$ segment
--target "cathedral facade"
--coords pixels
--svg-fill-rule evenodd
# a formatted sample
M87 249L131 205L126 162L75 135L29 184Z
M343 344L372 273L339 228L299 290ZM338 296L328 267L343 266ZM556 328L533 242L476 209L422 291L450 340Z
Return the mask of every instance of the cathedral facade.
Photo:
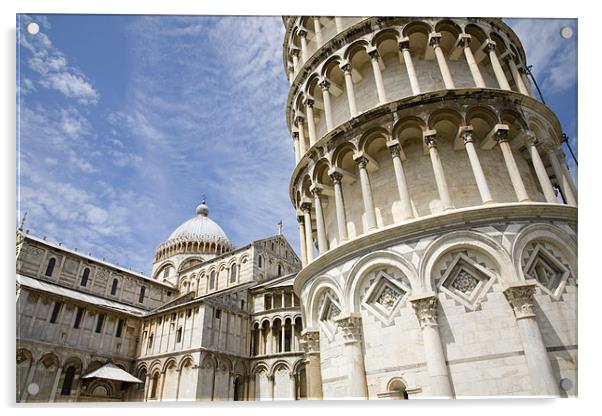
M525 71L526 57L518 36L500 19L476 18L324 17L284 17L283 61L290 84L286 112L296 159L290 182L290 199L297 212L301 259L280 233L236 249L218 224L211 220L203 201L192 218L181 225L156 249L150 278L35 236L20 228L17 232L17 316L16 401L23 402L327 399L408 399L424 397L521 396L571 397L577 395L577 193L561 149L562 128L554 113L535 98Z

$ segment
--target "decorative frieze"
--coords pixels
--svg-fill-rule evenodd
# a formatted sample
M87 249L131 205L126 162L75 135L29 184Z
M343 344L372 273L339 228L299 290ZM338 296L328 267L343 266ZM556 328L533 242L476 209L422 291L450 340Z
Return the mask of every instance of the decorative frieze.
M319 331L304 331L302 334L299 342L301 347L306 354L310 354L315 353L319 354L320 350L320 340Z

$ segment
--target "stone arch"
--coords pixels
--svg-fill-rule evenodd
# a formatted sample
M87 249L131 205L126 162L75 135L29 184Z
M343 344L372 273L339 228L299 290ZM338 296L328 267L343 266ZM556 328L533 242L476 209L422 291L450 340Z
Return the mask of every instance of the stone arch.
M496 111L488 106L476 105L471 107L466 111L465 120L466 125L471 125L473 128L474 134L479 140L483 140L486 136L493 128L497 124L502 123Z
M408 399L407 388L408 384L402 377L398 376L391 379L387 382L387 391L391 393L397 393L394 397L396 399Z
M357 146L352 142L347 142L337 147L333 153L332 158L332 165L339 168L353 172L355 169L353 160L353 156L357 153Z
M346 310L346 306L344 302L343 290L339 286L335 279L327 275L322 275L309 284L305 297L307 301L304 306L306 319L305 318L306 329L310 330L319 328L317 326L319 319L319 306L322 295L328 290L331 289L342 303L342 310Z
M270 368L267 362L262 360L255 363L251 368L251 372L252 374L256 374L261 371L265 371L267 375L269 372Z
M555 226L548 224L532 224L522 229L513 243L511 250L513 263L517 274L518 280L526 280L521 262L523 252L528 244L535 241L545 241L550 243L554 246L559 249L564 259L568 264L572 275L576 278L578 269L577 258L577 244L576 240L568 236L567 232Z
M160 372L162 368L161 361L157 359L157 360L152 361L150 365L148 366L149 370L148 372L150 373L154 373L157 371L159 371Z
M447 54L454 49L455 43L459 36L462 32L462 28L454 21L450 19L444 19L437 22L435 26L435 32L440 33L441 35L441 47Z
M27 349L23 348L19 348L16 352L16 388L17 402L21 401L21 398L24 392L27 387L26 382L27 384L28 377L33 366L34 360L33 354Z
M362 135L359 140L358 145L358 152L365 152L369 153L367 148L368 148L373 140L378 139L384 139L385 142L391 140L391 134L386 128L380 127L376 127L369 130Z
M475 250L489 259L497 270L500 281L511 281L514 274L514 268L509 254L499 243L492 238L484 234L472 231L453 231L436 239L429 244L424 252L420 261L419 268L420 289L426 293L434 292L436 289L433 284L433 280L432 271L434 266L442 256L450 252L465 249Z
M277 370L282 367L285 367L289 372L290 374L291 368L291 367L287 360L280 359L271 364L271 366L268 374L271 376L274 376L276 370Z
M424 132L427 128L425 121L421 118L413 116L408 116L401 119L393 126L392 133L393 138L397 139L402 145L407 141L414 140L418 140L422 143L422 136Z
M437 138L447 141L452 141L454 140L459 128L464 125L464 120L461 114L454 109L448 109L441 109L433 111L428 118L428 127L437 131Z
M182 370L182 369L186 364L195 365L194 360L194 359L190 354L186 354L179 360L178 367L177 365L178 370Z
M171 267L175 270L178 270L174 262L170 260L166 260L161 263L160 264L156 271L154 277L153 275L153 279L157 280L158 279L162 276L166 267Z
M318 160L314 163L310 173L311 178L311 182L315 185L316 184L331 185L331 180L329 176L328 177L328 172L331 167L330 163L327 158L323 157Z
M168 368L172 368L173 367L178 368L177 362L175 358L173 357L171 357L165 361L162 367L162 372L168 371L167 370Z
M509 126L509 130L508 134L509 138L514 138L522 131L528 130L528 125L523 115L517 111L512 109L506 109L501 112L500 116L501 122Z
M343 54L343 58L346 60L351 61L356 53L367 50L370 45L368 41L364 39L360 39L347 46Z
M189 256L181 263L177 270L179 274L182 270L183 270L194 265L196 265L201 263L205 260L200 256Z
M379 251L368 254L361 258L354 264L349 272L344 291L344 302L347 306L348 313L355 313L360 311L360 297L357 293L361 284L371 271L382 267L389 266L399 270L409 281L413 292L417 291L420 285L418 274L414 266L405 258L395 251Z

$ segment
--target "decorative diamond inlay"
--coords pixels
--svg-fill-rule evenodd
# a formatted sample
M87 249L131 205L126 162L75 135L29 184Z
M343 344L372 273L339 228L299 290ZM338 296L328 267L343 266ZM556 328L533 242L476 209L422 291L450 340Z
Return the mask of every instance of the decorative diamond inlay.
M362 302L362 305L387 324L391 323L396 311L407 295L410 291L409 285L403 280L398 280L387 274L383 269L375 273L375 277L367 291Z
M453 281L451 286L456 289L468 296L472 293L473 290L478 286L479 280L464 270L461 270Z
M328 306L325 310L324 319L322 320L327 320L331 321L339 315L340 315L341 311L340 310L334 303L330 302L329 302Z
M336 295L330 291L324 294L319 311L319 320L320 326L331 341L334 337L336 330L336 326L334 322L334 319L341 314L341 309L338 303L335 299Z
M391 310L394 306L397 300L400 298L401 294L400 292L393 289L389 286L385 286L376 300L377 303L381 305L388 310Z
M559 297L565 285L570 273L566 266L559 261L556 257L540 244L536 244L523 270L526 278L535 279L543 290L554 297Z
M480 301L493 282L495 276L485 267L477 262L476 258L472 258L463 252L457 254L449 264L446 264L446 269L440 281L440 287L442 291L446 293L465 306L473 310L477 308Z

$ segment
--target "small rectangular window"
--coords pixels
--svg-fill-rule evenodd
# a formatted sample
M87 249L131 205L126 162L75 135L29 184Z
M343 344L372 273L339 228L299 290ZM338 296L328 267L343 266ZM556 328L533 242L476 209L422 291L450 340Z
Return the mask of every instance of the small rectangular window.
M148 339L147 349L150 349L152 346L154 336L155 335L151 334Z
M178 327L176 339L176 343L180 343L182 339L182 331L183 331L181 327L179 329Z
M176 313L172 313L171 318L172 322L174 320L176 320Z
M102 330L105 318L105 315L103 314L99 314L97 320L97 322L95 330L96 333L100 333Z
M187 316L188 318L191 317L192 313L192 309L188 309L187 312Z
M144 302L145 292L146 289L143 285L140 289L139 299L138 301L139 303L143 303Z
M116 332L116 337L119 338L121 337L124 323L125 322L124 319L119 319Z
M221 319L221 309L215 309L215 318L217 319Z
M51 323L55 324L58 317L58 315L61 309L62 303L58 302L55 302L53 308L50 320L50 324Z
M116 295L118 286L118 279L115 278L112 283L111 290L111 295Z
M81 326L80 325L83 314L84 309L80 307L78 307L77 310L74 324L74 328L77 329Z

